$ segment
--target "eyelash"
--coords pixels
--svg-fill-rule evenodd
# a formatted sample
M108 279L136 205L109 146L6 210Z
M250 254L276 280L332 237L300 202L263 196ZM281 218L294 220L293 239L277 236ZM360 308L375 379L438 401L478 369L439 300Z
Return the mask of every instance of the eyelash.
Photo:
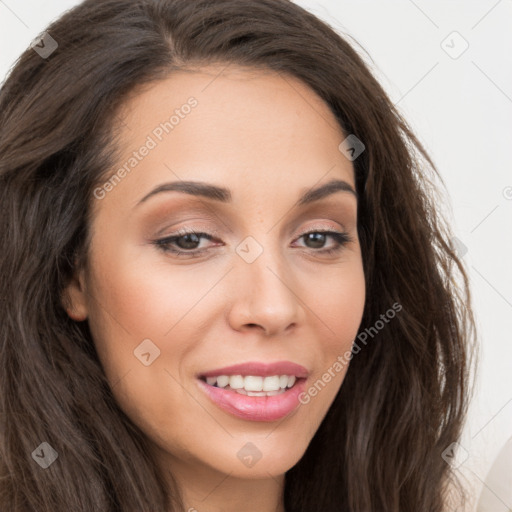
M170 245L177 240L188 235L195 235L200 238L205 238L212 241L216 235L213 234L184 229L167 237L153 241L154 245L165 253L170 253L178 257L184 258L187 257L191 258L200 256L209 248L186 250L181 249L177 250ZM353 241L352 237L348 233L329 230L323 230L311 230L301 234L297 239L300 239L310 234L325 234L331 236L335 241L337 245L333 248L329 249L310 249L313 251L325 255L332 255L337 253L342 250L344 246Z

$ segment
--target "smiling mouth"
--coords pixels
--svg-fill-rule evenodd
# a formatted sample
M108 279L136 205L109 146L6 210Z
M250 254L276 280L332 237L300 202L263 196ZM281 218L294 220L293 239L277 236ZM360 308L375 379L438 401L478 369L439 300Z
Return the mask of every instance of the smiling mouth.
M308 372L299 368L294 369L289 367L283 373L271 375L270 372L279 368L258 367L264 375L257 375L258 365L253 365L251 376L247 368L241 369L226 368L221 372L211 371L202 375L197 375L197 381L200 387L214 404L229 414L247 421L275 421L283 419L300 406L299 396L305 389ZM293 370L297 370L298 375L293 374Z
M200 380L213 387L237 393L243 395L256 397L273 396L281 394L292 388L300 381L305 380L304 378L298 378L294 375L279 375L267 376L249 375L245 376L239 375L221 375L209 377L199 376Z

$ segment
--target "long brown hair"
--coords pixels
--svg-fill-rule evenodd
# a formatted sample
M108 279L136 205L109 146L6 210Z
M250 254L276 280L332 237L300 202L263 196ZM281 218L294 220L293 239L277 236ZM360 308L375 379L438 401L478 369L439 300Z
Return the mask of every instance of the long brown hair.
M29 47L21 56L0 89L0 292L0 507L3 511L164 512L183 510L178 489L168 490L147 449L145 437L116 404L96 354L87 322L73 322L66 313L60 297L76 265L83 264L87 253L93 186L104 179L114 163L116 110L137 86L170 76L174 70L214 62L270 69L302 80L328 104L346 135L353 134L364 143L365 151L353 161L359 198L358 225L367 289L361 333L373 326L395 302L401 306L399 314L367 342L353 357L342 387L301 460L286 473L284 493L286 512L366 512L441 511L448 483L457 481L441 453L460 436L468 404L475 327L467 276L455 249L449 226L440 214L435 182L442 181L429 156L355 50L326 24L289 0L85 0L46 29L59 46L46 57ZM44 441L56 450L59 460L44 470L30 456Z

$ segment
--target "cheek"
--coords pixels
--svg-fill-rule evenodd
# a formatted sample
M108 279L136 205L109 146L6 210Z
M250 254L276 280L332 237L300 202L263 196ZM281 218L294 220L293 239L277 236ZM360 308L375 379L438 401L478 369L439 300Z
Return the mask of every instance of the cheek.
M94 276L91 276L89 325L100 360L112 385L124 378L127 373L144 366L140 359L143 354L150 352L150 360L157 360L158 353L163 349L161 341L166 333L176 321L175 317L181 310L180 299L183 295L175 292L148 266L136 264L137 258L123 258L123 254L115 254L106 250L95 261ZM171 318L168 312L177 312ZM144 340L154 340L154 344ZM140 345L145 351L138 350Z
M95 262L95 272L91 281L94 292L91 302L89 324L98 355L114 393L126 413L129 409L138 416L141 410L159 410L174 403L174 410L185 407L183 390L177 381L181 379L181 364L193 349L200 330L195 319L200 308L194 307L205 293L204 279L195 281L192 273L179 268L173 270L160 264L144 265L136 254L113 253L105 250ZM161 396L166 397L166 404L159 402Z
M106 251L96 261L95 274L93 280L93 314L91 320L101 328L101 338L108 340L115 340L121 337L125 340L130 339L134 341L152 337L163 338L178 320L185 314L190 302L202 291L194 287L194 279L192 273L170 268L169 264L151 261L145 262L136 251L121 251L117 253ZM151 252L147 247L145 252Z
M204 413L190 398L180 382L180 364L191 349L195 323L182 319L198 293L186 292L190 288L190 279L177 272L165 274L157 269L133 264L120 258L104 259L95 268L94 285L95 295L89 321L90 328L98 354L117 404L136 425L154 439L170 442L174 446L179 446L187 429L183 415L179 411L187 410L199 420ZM191 411L195 406L199 411Z
M315 292L309 296L308 300L312 305L312 312L309 317L311 322L316 322L316 332L319 345L318 367L300 401L316 413L312 415L313 429L317 428L332 403L342 384L350 363L352 346L358 332L362 318L366 299L365 290L365 279L361 261L354 258L353 264L345 266L329 279L323 279L322 284L316 287Z
M351 345L358 331L362 317L366 298L365 293L365 278L361 260L355 256L351 261L330 270L324 274L319 272L316 280L309 279L310 290L305 301L311 310L309 315L310 321L317 321L318 331L324 332L325 336L320 338L323 344L324 354L332 354Z

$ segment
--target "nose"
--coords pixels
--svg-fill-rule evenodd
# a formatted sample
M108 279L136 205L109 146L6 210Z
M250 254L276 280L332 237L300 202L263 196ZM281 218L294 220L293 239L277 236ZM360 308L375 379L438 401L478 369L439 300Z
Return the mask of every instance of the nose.
M272 250L266 247L263 251L255 260L250 263L240 257L236 256L235 270L231 273L232 299L231 306L228 316L229 326L238 331L246 331L254 329L261 330L269 336L279 336L287 333L300 323L303 311L289 263L284 260L278 249Z

